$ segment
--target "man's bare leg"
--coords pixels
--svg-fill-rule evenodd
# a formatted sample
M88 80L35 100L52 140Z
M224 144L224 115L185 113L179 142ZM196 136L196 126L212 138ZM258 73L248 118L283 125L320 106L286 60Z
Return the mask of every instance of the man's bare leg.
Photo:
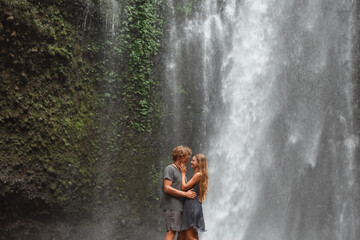
M176 234L176 232L175 231L171 231L171 230L167 232L165 238L165 240L173 240Z

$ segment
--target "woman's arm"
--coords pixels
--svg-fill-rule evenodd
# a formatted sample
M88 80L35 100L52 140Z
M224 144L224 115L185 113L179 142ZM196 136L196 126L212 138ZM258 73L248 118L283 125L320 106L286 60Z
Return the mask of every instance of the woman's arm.
M200 181L201 177L201 173L199 172L194 175L187 183L185 181L186 177L186 173L184 172L182 172L182 183L181 185L182 191L185 191L193 187L196 183Z
M192 198L190 199L195 199L197 195L194 191L188 191L186 192L178 190L172 187L172 181L168 179L164 179L164 192L173 196L181 197Z

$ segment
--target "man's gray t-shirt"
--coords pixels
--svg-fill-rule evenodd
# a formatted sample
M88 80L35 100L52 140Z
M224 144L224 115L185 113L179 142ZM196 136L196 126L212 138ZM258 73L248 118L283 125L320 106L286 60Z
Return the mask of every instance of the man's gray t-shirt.
M164 192L164 187L162 184L162 189L160 195L160 208L163 210L170 210L168 209L182 211L183 209L183 205L184 199L183 197L179 197L173 196ZM171 164L166 167L164 171L164 179L168 179L172 181L172 185L171 186L176 189L181 191L181 172L176 167Z

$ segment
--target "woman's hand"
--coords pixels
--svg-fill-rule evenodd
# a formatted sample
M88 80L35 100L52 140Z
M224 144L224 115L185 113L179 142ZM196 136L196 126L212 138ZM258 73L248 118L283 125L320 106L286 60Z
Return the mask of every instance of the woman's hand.
M180 165L180 169L181 173L186 173L186 167L182 162Z

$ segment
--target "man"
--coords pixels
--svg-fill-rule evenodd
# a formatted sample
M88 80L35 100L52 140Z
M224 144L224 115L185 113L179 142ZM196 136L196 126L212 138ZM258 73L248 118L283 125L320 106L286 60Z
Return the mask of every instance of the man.
M172 151L172 155L173 163L169 165L165 168L164 173L163 187L161 192L160 201L160 206L162 210L164 210L166 224L166 228L167 232L164 240L173 240L178 231L178 240L185 240L185 232L183 231L180 232L181 228L182 213L184 197L193 199L196 198L196 193L191 190L185 192L181 191L181 176L180 165L181 163L186 164L188 161L191 154L191 149L187 147L181 146L176 146Z
M192 154L192 149L187 146L183 146L185 150L187 155L188 155L186 159L184 160L186 161L182 163L186 165L190 159L190 157Z

